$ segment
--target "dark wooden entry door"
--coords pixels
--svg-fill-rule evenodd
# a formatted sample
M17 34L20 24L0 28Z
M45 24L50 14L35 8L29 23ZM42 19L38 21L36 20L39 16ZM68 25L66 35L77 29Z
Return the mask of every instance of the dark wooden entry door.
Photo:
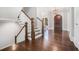
M54 16L54 31L57 32L61 32L62 30L62 16L61 15L58 15Z

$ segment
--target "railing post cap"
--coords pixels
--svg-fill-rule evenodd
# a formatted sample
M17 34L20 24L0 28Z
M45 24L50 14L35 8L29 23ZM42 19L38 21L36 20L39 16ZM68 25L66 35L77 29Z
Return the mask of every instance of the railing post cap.
M26 21L25 24L28 24Z
M32 20L34 20L33 16L31 19Z

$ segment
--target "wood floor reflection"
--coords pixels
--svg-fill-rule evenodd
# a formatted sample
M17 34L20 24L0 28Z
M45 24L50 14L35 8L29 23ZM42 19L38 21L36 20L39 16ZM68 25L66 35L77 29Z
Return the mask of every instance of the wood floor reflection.
M6 48L1 51L78 51L78 49L74 46L73 42L71 42L67 31L57 32L55 32L51 30L47 31L45 31L44 35L45 33L44 38L42 37L39 38L34 41L32 41L22 42L12 46Z

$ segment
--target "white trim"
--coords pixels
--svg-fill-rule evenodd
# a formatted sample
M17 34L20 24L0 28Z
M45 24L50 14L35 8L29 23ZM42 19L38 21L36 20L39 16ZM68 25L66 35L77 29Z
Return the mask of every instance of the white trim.
M16 22L17 20L17 19L5 18L0 18L0 21L5 21Z
M74 35L73 37L70 33L69 35L70 39L74 44L76 48L78 48L79 51L79 43L75 41L74 40Z
M78 48L79 51L79 43L77 42L78 43L74 42L75 47Z
M62 26L62 30L67 31L69 32L70 30L66 28L63 28Z
M6 45L2 47L0 47L0 51L1 50L8 47L13 45L14 44L9 44L7 45Z
M74 42L74 37L69 33L70 40L73 42Z
M54 28L48 28L48 30L54 30Z

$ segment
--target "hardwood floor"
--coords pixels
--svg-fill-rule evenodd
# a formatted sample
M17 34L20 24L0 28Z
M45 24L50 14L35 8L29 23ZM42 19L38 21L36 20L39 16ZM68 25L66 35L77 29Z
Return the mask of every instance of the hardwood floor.
M1 51L78 51L78 49L74 46L73 42L71 42L67 31L57 32L55 32L51 30L48 31L45 31L45 33L44 38L41 37L37 39L36 40L31 42L31 41L22 42L12 46L6 48Z

